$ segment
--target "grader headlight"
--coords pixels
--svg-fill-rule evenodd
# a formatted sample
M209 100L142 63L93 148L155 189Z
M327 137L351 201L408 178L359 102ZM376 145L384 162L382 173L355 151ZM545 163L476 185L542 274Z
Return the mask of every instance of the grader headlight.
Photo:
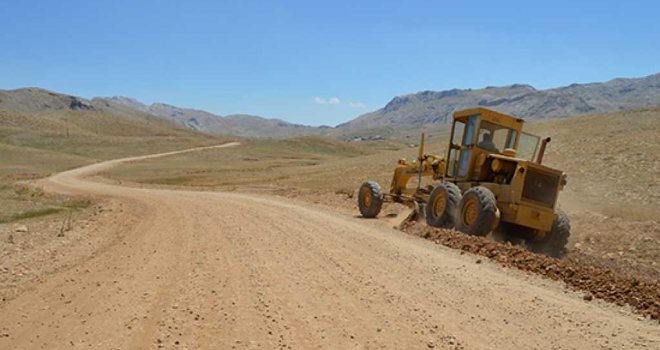
M504 165L502 161L498 159L494 159L491 163L491 167L492 171L496 173L500 172L503 168L503 164Z

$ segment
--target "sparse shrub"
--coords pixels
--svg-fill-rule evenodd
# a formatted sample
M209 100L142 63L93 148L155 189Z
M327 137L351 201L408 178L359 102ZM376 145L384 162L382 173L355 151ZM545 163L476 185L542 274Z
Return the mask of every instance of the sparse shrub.
M33 187L30 193L30 196L33 197L42 197L46 194L45 193L41 187L35 187L34 189Z
M72 228L72 213L70 210L67 216L63 221L59 232L57 236L60 237L64 237L64 233L70 231Z
M24 185L15 185L14 187L14 191L17 196L23 196L27 195L30 191L29 187Z

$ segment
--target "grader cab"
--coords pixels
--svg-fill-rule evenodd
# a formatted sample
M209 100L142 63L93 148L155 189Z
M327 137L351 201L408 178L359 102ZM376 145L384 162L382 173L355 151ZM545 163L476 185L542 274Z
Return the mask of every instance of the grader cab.
M454 113L449 143L446 155L424 154L424 133L422 137L417 160L411 163L401 160L395 170L389 193L383 193L379 185L372 181L363 182L358 194L358 204L363 217L374 217L378 215L384 201L397 202L414 208L425 218L428 225L440 228L453 228L472 235L484 236L497 229L508 235L522 236L532 250L553 255L561 255L570 233L570 223L565 213L557 208L558 195L566 183L566 173L542 164L545 148L550 138L543 139L523 131L524 120L483 108L473 108ZM433 181L428 185L423 185L423 179Z

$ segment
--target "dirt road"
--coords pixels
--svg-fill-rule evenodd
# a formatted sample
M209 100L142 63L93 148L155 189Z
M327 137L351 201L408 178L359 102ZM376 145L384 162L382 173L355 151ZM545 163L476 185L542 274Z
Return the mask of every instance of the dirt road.
M256 195L133 188L94 181L87 177L127 160L118 160L89 166L55 175L42 184L50 191L114 197L122 202L125 210L117 213L117 224L100 228L100 234L117 235L118 239L74 266L51 275L0 308L0 349L71 348L117 349L173 348L254 349L305 349L312 348L345 349L387 348L558 349L660 348L660 328L657 323L640 319L619 307L598 302L586 302L557 283L530 276L451 250L388 228L382 223L362 220L297 202Z

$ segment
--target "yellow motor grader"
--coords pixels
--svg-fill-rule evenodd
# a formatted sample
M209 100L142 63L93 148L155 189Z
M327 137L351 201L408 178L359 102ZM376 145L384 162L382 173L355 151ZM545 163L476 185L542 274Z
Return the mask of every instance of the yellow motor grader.
M570 224L567 215L557 207L558 194L566 184L566 173L541 164L549 138L543 139L523 131L524 120L483 108L474 108L454 112L448 150L445 156L424 153L424 133L420 142L418 159L411 163L401 159L395 169L389 193L384 193L375 181L364 181L358 192L358 206L363 217L372 218L378 215L384 202L397 202L416 209L420 215L424 216L428 225L440 228L453 228L471 235L484 236L499 228L505 228L499 232L523 237L531 250L552 255L561 255L570 234ZM432 185L423 185L423 179L433 181ZM411 179L415 180L416 186L408 187Z

